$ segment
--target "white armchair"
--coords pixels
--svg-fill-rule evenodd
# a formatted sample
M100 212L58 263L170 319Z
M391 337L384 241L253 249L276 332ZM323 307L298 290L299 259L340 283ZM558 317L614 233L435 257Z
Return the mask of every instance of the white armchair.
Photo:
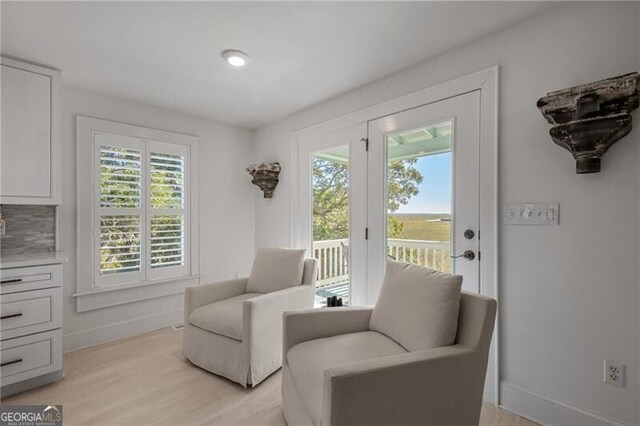
M303 251L298 253L301 257L297 285L281 284L288 279L293 281L298 273L279 257L293 250L273 249L261 249L257 254L251 277L220 282L206 285L189 287L185 289L183 355L196 365L213 373L223 376L244 386L255 386L282 366L282 317L285 310L309 308L313 306L315 285L317 274L317 261L312 259L303 260ZM272 258L276 250L276 259Z
M459 311L454 311L457 322L454 332L454 340L449 345L427 349L408 349L403 345L412 346L416 340L401 344L379 331L379 318L372 321L374 308L336 308L287 312L284 317L284 326L282 391L284 415L288 425L478 425L489 349L496 312L496 301L482 296L465 293L459 296ZM411 329L411 314L397 312L395 319ZM429 333L423 323L422 334ZM384 289L378 302L385 296Z

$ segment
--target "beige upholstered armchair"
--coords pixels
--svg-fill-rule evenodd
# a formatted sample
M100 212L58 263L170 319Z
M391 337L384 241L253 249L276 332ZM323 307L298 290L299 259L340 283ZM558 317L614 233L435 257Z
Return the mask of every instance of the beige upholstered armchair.
M183 355L196 365L213 373L223 376L244 386L255 386L282 366L282 319L284 310L309 308L313 306L317 264L315 259L304 259L304 250L260 249L257 254L250 277L191 287L185 289Z
M496 301L479 295L460 293L461 278L397 262L388 262L387 274L376 308L335 308L286 312L284 318L283 366L282 389L284 414L288 425L477 425L479 421L489 348L496 314Z

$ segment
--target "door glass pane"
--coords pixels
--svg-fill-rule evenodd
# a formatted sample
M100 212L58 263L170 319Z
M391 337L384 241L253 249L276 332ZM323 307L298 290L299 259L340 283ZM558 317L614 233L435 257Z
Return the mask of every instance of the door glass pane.
M350 292L349 268L349 149L347 145L312 154L312 214L313 236L313 255L319 264L319 274L316 286L316 306L325 305L329 297L341 298L344 305L348 304Z
M447 272L451 272L452 264L450 256L451 248L452 199L451 194L451 155L452 121L448 121L386 135L387 159L387 195L388 199L387 218L387 257Z

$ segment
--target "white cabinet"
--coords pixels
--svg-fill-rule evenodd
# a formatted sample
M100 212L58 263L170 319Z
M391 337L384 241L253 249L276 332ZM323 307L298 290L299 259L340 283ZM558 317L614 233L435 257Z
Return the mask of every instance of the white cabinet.
M34 387L43 385L62 377L62 333L60 329L21 337L4 342L0 351L0 378L3 384L2 393L3 397ZM5 391L13 385L18 385L48 375L57 377L53 380L47 380L34 386L16 387L16 391Z
M3 296L0 311L0 332L3 340L35 333L48 330L61 328L62 324L62 287L47 289L36 291L27 291Z
M0 204L60 204L60 173L59 116L58 98L60 74L57 70L21 62L3 57L1 61L1 128L0 185Z
M6 396L62 379L62 264L37 265L24 267L5 268L4 263L0 273L0 292L2 296L0 303L0 398Z

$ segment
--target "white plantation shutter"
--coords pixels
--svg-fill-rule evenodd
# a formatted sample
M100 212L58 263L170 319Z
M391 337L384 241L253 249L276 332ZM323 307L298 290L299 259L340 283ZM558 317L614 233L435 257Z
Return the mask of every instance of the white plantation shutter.
M105 145L101 145L99 153L100 157L100 207L107 208L137 208L141 207L142 189L141 151L138 149L130 149Z
M184 194L185 170L185 160L183 155L175 155L158 153L152 152L150 156L151 196L151 204L152 208L184 208L185 199Z
M188 275L188 235L189 229L188 218L188 146L150 141L102 133L94 133L97 177L96 182L95 232L97 264L95 283L99 287L130 284L143 281Z
M160 215L151 217L151 268L158 268L174 266L179 266L184 264L184 217L181 215Z
M149 258L150 268L149 275L154 278L176 275L186 272L187 246L187 224L185 220L186 215L187 195L186 187L187 177L187 159L188 151L187 147L155 142L149 142L149 149L149 227L150 231L149 248L150 254Z
M144 227L144 172L143 168L144 158L144 145L137 139L102 133L95 133L94 138L97 176L96 183L96 213L94 223L97 255L97 268L95 282L98 287L131 283L139 281L144 278L144 254L142 242Z
M142 155L140 150L106 145L100 145L99 153L100 169L100 191L99 206L102 211L99 218L100 258L100 275L106 275L140 271L142 266L141 237L141 221L140 212L142 192L142 172L141 167ZM116 214L125 213L125 209L135 209L136 214Z
M142 262L141 229L141 222L139 216L131 215L100 215L100 274L105 275L136 271L140 271Z

